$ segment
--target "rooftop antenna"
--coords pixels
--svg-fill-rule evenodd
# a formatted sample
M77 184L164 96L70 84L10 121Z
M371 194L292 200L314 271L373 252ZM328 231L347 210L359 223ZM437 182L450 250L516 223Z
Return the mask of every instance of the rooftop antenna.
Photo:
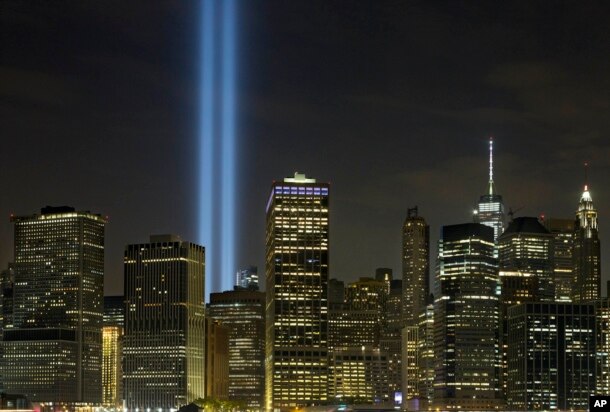
M588 166L589 166L587 161L585 161L584 164L584 173L585 181L584 190L587 191L588 189Z
M493 171L493 137L490 137L489 142L489 195L493 195L494 193Z

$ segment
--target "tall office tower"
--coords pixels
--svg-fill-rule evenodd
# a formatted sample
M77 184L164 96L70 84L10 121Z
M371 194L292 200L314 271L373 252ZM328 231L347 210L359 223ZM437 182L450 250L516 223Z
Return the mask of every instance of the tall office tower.
M384 322L382 326L380 342L380 349L388 355L388 388L389 396L391 400L399 401L402 397L402 369L401 371L402 360L402 280L398 279L391 280L390 292L386 302L385 309Z
M123 398L123 388L122 384L123 372L123 355L122 344L124 329L124 296L104 296L104 307L102 341L103 352L102 361L102 405L109 408L122 408Z
M405 326L402 331L402 396L407 410L419 410L427 407L433 396L434 370L434 313L433 298L429 296L429 303L419 315L418 323L413 326Z
M124 389L125 405L128 411L140 410L167 411L189 403L198 398L204 398L204 328L205 312L204 299L205 255L203 246L185 241L174 235L150 236L150 243L133 244L126 246L124 258L125 332L123 341L124 361Z
M494 243L502 233L504 229L504 223L505 219L503 199L501 195L496 194L493 177L493 139L490 137L489 144L489 173L488 192L480 197L475 214L475 221L493 228L494 232Z
M554 236L540 223L536 217L518 217L510 222L506 230L498 239L499 258L498 262L502 287L502 300L508 299L510 304L516 304L520 297L524 297L519 283L512 280L524 278L532 278L536 279L537 286L528 293L533 292L536 300L545 301L554 301L555 294L554 281Z
M435 376L434 353L434 305L431 301L426 307L425 311L421 313L420 317L418 347L418 367L419 377L418 386L419 394L418 399L420 408L426 408L431 404L434 393L434 380Z
M588 410L589 395L595 392L595 322L594 305L584 304L538 302L521 304L508 308L509 346L509 359L507 409L512 410Z
M236 290L211 294L208 309L209 317L220 321L225 326L229 328L228 369L228 399L239 401L248 407L259 411L264 407L265 361L265 292L245 290Z
M501 285L500 305L501 311L501 343L502 353L501 386L503 393L506 394L507 386L508 359L507 310L510 306L522 303L536 301L554 301L554 265L553 261L554 253L554 236L540 223L536 217L517 217L511 221L503 234L498 238L497 243L499 258L498 262Z
M333 350L330 357L329 364L330 373L329 398L345 403L359 403L363 404L384 403L388 401L387 384L387 373L388 364L387 355L378 348L367 346L354 348L344 348Z
M5 390L10 393L24 394L33 402L61 404L69 408L81 405L101 403L102 391L101 373L102 359L103 282L104 270L104 232L106 219L100 215L77 211L70 207L47 207L38 214L27 216L14 216L10 218L14 225L14 251L13 328L4 330L4 354L3 367Z
M606 297L592 302L595 308L596 328L596 376L595 394L605 394L610 393L610 299Z
M266 299L267 330L266 341L266 409L285 409L308 403L315 403L327 400L328 366L327 336L328 324L329 222L329 184L317 182L299 173L295 173L294 177L274 182L267 206L266 277L267 292Z
M572 292L572 301L577 302L584 302L596 299L601 296L601 267L600 244L598 233L597 211L595 208L587 185L585 184L576 215L573 253L574 265L574 280Z
M434 405L442 409L487 410L497 408L501 403L499 385L499 282L497 264L494 254L494 230L486 225L471 223L443 227L439 244L439 255L437 264L435 302L435 377Z
M429 278L429 227L424 218L418 215L418 206L408 209L407 217L403 225L402 236L402 263L403 271L402 282L404 286L402 300L403 326L414 326L418 323L420 314L425 310L430 291Z
M229 391L229 340L230 328L224 325L218 320L207 317L205 321L206 325L205 336L205 397L220 400L227 400Z
M235 286L244 289L255 290L259 290L259 286L258 269L256 266L250 266L247 268L239 270L236 274L236 281Z
M574 219L569 219L548 218L543 221L545 227L554 237L554 274L555 296L555 301L571 301L574 276L573 247L574 237Z

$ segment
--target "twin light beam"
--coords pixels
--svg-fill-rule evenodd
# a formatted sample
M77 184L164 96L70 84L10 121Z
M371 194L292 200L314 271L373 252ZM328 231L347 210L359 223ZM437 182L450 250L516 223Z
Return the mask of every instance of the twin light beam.
M206 293L232 290L235 271L235 233L236 139L236 0L203 0L201 12L200 124L199 139L199 241L206 248Z

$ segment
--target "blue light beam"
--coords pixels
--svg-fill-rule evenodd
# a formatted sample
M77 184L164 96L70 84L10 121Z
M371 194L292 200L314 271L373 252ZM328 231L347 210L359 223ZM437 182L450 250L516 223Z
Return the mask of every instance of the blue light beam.
M203 0L201 9L200 84L200 120L198 161L199 165L199 242L206 247L206 294L232 289L235 270L235 237L236 151L236 14L237 10L236 0Z
M222 245L221 284L223 290L230 290L233 285L233 277L236 271L235 264L235 191L236 184L235 180L236 154L236 126L235 114L236 110L235 87L236 47L235 35L236 21L236 0L224 0L222 4L223 8L223 36L222 59L223 68L222 91L222 186L221 209L222 213L221 224Z

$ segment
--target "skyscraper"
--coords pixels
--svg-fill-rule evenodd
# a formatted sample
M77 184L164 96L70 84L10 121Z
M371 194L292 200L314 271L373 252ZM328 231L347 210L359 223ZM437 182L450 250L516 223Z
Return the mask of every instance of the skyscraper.
M267 205L266 258L266 313L267 317L266 354L266 409L278 408L285 409L308 403L314 403L327 400L328 366L328 344L327 337L328 325L329 221L329 184L317 182L299 173L295 173L294 177L274 182Z
M574 219L545 218L543 222L545 227L554 237L554 275L555 297L555 301L571 301L574 278L574 262L573 255L574 233Z
M443 409L486 410L497 408L501 404L499 386L499 307L497 262L494 256L494 229L484 225L473 223L448 226L442 228L437 266L436 281L434 325L435 363L434 402L436 407Z
M123 374L123 351L122 347L123 343L124 323L124 296L104 296L103 348L102 369L102 385L103 389L102 404L106 407L122 408L123 402L123 388L122 384Z
M531 302L513 306L508 309L508 346L509 350L507 410L522 410L526 411L543 410L588 410L589 395L595 393L595 384L596 328L594 304L582 304L542 302L535 303Z
M424 218L418 215L418 206L408 209L407 217L403 225L402 236L402 256L403 274L402 278L403 290L402 302L403 326L413 326L418 323L420 314L424 311L428 300L430 291L429 280L429 227Z
M489 173L488 192L480 197L475 214L475 221L493 228L494 232L494 243L504 230L504 221L505 217L503 200L501 195L496 194L493 176L493 138L490 138L489 143ZM497 257L497 252L495 256Z
M170 411L204 396L204 323L205 319L204 292L204 247L185 241L174 235L150 236L150 243L133 244L126 246L124 264L125 275L124 282L125 301L124 370L124 391L126 406L129 411L141 410Z
M597 299L601 296L601 272L600 241L598 235L598 230L597 211L594 206L588 185L585 185L581 197L576 215L574 238L574 247L573 251L574 267L574 282L572 292L572 301L577 302L584 302Z
M99 404L102 399L102 333L103 311L104 242L105 218L99 215L75 210L70 207L46 207L39 214L11 217L15 230L14 235L15 261L14 265L13 314L13 328L4 330L4 356L3 367L6 392L24 394L32 401L64 405L69 408L76 405Z
M208 309L209 317L220 320L229 330L229 360L228 393L229 399L241 401L248 407L260 410L264 407L265 361L265 292L245 290L236 290L211 294Z
M383 316L384 321L382 326L380 342L380 349L388 355L388 391L390 400L395 401L402 390L402 300L403 291L401 279L395 279L391 281L390 290L385 306L385 313Z
M402 332L402 365L403 373L402 380L403 384L402 393L403 399L408 400L419 396L418 384L420 379L419 362L419 338L424 336L424 330L420 331L420 316L425 310L430 291L429 280L429 227L424 218L418 215L418 206L408 209L407 216L402 227L402 269L403 273L402 280L403 287L402 296L402 324L404 328Z
M553 262L554 252L554 236L540 223L536 217L517 217L510 222L506 230L497 240L499 259L498 263L501 286L500 304L501 312L501 343L502 353L501 386L504 394L506 393L507 385L508 359L508 340L507 309L511 306L522 303L536 301L554 301L554 266Z

